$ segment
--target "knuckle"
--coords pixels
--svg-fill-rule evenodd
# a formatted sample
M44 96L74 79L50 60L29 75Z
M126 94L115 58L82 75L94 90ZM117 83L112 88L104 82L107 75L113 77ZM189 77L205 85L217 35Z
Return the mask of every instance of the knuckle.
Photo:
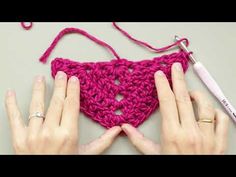
M47 130L46 128L42 130L41 135L41 139L44 141L50 141L52 137L52 133L48 128Z
M173 74L173 79L180 82L185 82L185 80L183 74L175 74L174 76Z
M215 114L215 111L213 105L209 103L204 103L206 104L202 105L202 107L199 107L199 117L206 118L214 118Z
M224 123L228 123L229 121L230 120L228 115L223 112L223 111L219 109L215 109L215 112L218 113L219 116L218 116Z
M17 119L21 118L21 113L18 111L13 111L9 113L9 116L13 118L19 118Z
M208 103L205 104L204 107L205 110L210 113L215 113L215 112L214 108L212 104L208 102Z
M65 140L69 140L71 134L70 133L68 130L63 130L61 134L61 137Z
M64 91L65 87L66 82L65 84L64 80L57 80L55 83L55 88L59 91Z
M164 141L170 144L173 144L174 145L178 143L179 137L177 134L167 133L169 134L166 133L162 135L164 136L163 137Z
M218 154L222 154L222 155L226 153L226 148L221 148L218 150Z
M6 98L5 103L6 107L7 107L13 104L14 103L10 98Z
M57 137L63 142L67 142L73 144L75 144L76 143L78 138L77 139L78 136L74 133L70 132L72 131L66 130L62 130L60 136L61 137Z
M25 141L22 139L18 138L14 140L13 141L13 147L15 150L16 151L22 151L24 149L25 145Z
M201 144L202 142L202 140L200 136L196 133L190 133L186 135L185 140L186 142L190 147L194 147Z
M43 84L42 83L38 83L34 85L33 90L34 93L42 92L43 90Z
M77 99L74 97L67 97L65 101L66 104L71 105L79 105L79 99Z
M158 97L160 102L172 102L170 101L175 100L175 96L174 96L173 92L172 92L165 94L165 96L159 97Z
M175 95L175 99L177 103L191 103L191 100L188 92L182 91L184 92L179 93Z
M163 124L162 128L162 132L164 136L164 137L168 139L169 138L176 138L177 135L178 137L178 129L174 126L169 126L165 124Z
M34 109L40 110L44 110L44 103L39 101L35 101L37 102L31 102L31 109L30 107L31 110Z
M52 100L53 104L54 105L63 106L64 102L64 99L60 98L60 97L55 95Z
M16 105L16 104L15 100L13 100L9 98L8 97L5 101L5 107L9 109L15 109Z
M227 150L226 145L222 145L224 144L221 145L216 148L217 150L216 149L216 154L221 154L222 155L226 153L226 148Z
M212 142L209 146L209 150L210 152L214 152L215 148L215 144Z
M37 142L37 137L35 135L31 135L29 136L28 136L27 140L27 144L31 146L36 144Z
M189 92L192 93L190 94L197 98L202 98L203 94L204 96L203 92L202 92L198 90L194 90L194 91Z

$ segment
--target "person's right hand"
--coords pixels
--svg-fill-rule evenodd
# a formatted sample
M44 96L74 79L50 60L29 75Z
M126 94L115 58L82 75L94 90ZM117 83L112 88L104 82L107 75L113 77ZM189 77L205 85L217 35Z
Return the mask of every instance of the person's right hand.
M159 71L155 74L155 80L160 106L160 110L162 119L161 132L161 141L160 145L156 144L142 135L136 128L128 124L122 125L122 128L136 148L144 154L224 154L227 146L228 121L229 119L227 115L218 109L214 109L208 98L200 92L188 92L181 64L177 63L172 66L172 71L173 93L167 79L163 72ZM198 109L198 115L195 116L191 99L195 101Z

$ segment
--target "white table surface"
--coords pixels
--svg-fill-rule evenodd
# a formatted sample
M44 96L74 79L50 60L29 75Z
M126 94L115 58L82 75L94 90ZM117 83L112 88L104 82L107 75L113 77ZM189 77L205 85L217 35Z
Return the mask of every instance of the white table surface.
M45 65L37 61L49 45L59 31L66 27L76 27L84 29L114 47L119 54L124 58L132 60L137 60L148 59L160 55L151 52L134 44L112 27L111 23L34 23L33 27L30 31L26 31L21 28L20 23L0 23L0 104L0 154L12 154L13 150L11 140L11 134L4 106L4 97L5 91L9 88L15 89L17 94L18 102L26 122L28 115L28 108L30 103L32 82L34 77L38 74L45 74L47 82L47 105L52 92L53 80L50 74L50 62ZM148 42L157 47L162 47L172 42L175 35L188 38L190 42L190 48L194 53L196 58L202 62L209 70L233 105L236 106L236 68L236 57L234 52L236 51L236 23L119 23L119 25L137 38ZM71 34L62 39L49 58L50 61L57 57L61 57L70 58L79 61L108 61L113 57L105 50L81 35ZM102 134L106 129L81 114L79 124L80 143L83 144L89 142ZM151 117L138 128L144 135L157 142L159 141L160 129L160 115L158 109ZM103 154L139 154L131 144L126 137L118 137L112 146ZM215 107L223 109L214 97L208 91L190 67L186 75L187 82L190 90L200 90L206 93L213 102ZM236 154L236 127L231 120L228 139L229 145L227 153L232 154Z

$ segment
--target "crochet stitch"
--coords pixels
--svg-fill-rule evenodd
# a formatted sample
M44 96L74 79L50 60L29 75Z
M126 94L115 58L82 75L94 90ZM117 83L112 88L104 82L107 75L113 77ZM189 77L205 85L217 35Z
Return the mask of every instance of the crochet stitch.
M80 29L74 28L66 28L60 32L40 59L41 62L45 63L50 54L58 42L65 34L74 33L78 33L83 35L100 45L101 45L108 49L108 50L116 57L109 62L79 62L68 59L58 58L54 59L51 63L51 72L54 79L57 71L62 71L66 73L69 79L72 76L76 76L80 79L81 94L80 98L81 104L80 108L83 113L96 122L107 128L128 123L136 127L145 121L158 107L159 103L154 82L154 73L159 70L163 70L171 86L171 67L173 63L178 62L182 64L184 72L186 72L188 65L188 57L189 53L184 52L181 49L177 52L148 60L149 59L135 62L120 57L111 46ZM188 39L182 39L169 46L158 49L144 42L135 39L115 24L113 23L114 27L117 29L130 39L139 45L146 47L156 52L163 52L175 46L180 42L184 40L188 44ZM119 94L124 98L120 100L116 99ZM117 110L122 113L118 115Z

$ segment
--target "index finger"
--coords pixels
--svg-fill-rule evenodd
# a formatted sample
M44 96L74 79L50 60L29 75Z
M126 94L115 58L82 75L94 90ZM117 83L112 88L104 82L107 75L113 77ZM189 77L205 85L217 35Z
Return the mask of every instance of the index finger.
M168 81L165 75L162 71L157 71L155 74L155 83L157 91L160 107L160 113L161 111L163 125L169 127L179 127L180 125L179 121L178 112L175 100L175 97L171 89Z

